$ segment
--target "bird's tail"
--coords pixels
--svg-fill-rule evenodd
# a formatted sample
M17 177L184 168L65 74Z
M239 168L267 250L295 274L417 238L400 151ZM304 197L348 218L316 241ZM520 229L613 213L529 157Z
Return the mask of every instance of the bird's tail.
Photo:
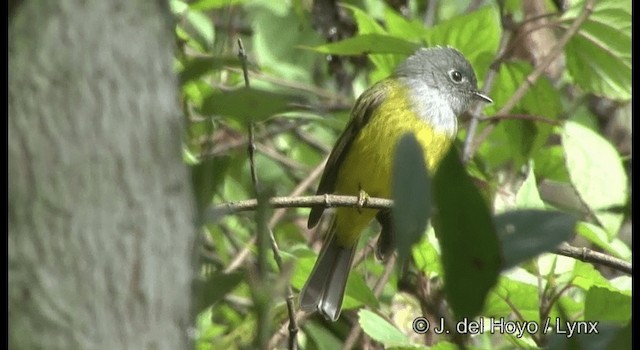
M302 310L312 312L318 310L325 318L335 321L339 317L347 281L356 248L355 244L351 247L343 247L337 242L336 225L334 220L326 237L321 251L313 269L307 281L300 294L300 306Z

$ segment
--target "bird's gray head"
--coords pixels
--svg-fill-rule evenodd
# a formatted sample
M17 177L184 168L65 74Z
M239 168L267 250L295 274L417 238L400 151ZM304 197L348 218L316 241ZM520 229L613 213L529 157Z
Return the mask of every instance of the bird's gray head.
M458 115L466 110L475 98L487 102L493 102L490 98L480 93L477 88L477 80L472 66L460 52L450 47L434 47L432 48L421 48L399 65L395 72L395 76L406 78L409 83L417 88L424 89L425 85L431 97L444 98L454 114Z

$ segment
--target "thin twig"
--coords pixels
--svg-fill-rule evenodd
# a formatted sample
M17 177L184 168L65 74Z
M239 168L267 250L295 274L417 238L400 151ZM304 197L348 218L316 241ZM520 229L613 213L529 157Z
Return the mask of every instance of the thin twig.
M308 187L319 177L323 170L326 160L313 170L307 179L302 182L291 192L290 196L295 197L300 195L307 190ZM235 259L233 259L224 272L229 273L235 271L244 261L248 257L252 247L255 242L255 235L245 244L245 248L237 254ZM268 228L272 230L280 219L284 216L287 207L282 207L275 210L269 222ZM213 208L211 218L215 218L218 214L213 213L217 209Z
M505 53L512 35L512 30L510 29L511 25L505 25L504 22L507 21L503 12L504 12L501 1L499 1L501 19L503 23L503 30L498 50L496 54L496 57L490 66L484 80L484 84L482 90L483 94L489 94L494 83L495 78L497 75ZM465 163L469 161L473 154L471 148L481 114L484 107L484 103L476 102L470 111L471 119L467 130L467 134L463 146L463 160Z
M535 115L521 114L509 114L505 115L495 115L493 116L480 118L480 121L497 122L495 121L503 120L518 119L544 123L556 126L561 125L560 121L540 116Z
M298 196L302 194L309 189L310 186L321 176L328 158L325 158L323 162L322 162L312 170L304 180L297 185L291 193L291 196ZM277 208L274 212L269 222L269 227L272 228L280 221L286 212L286 208Z
M363 208L380 209L387 209L391 208L393 201L385 198L368 197L366 203L359 203L359 197L355 196L326 194L326 195L305 196L293 197L273 197L269 199L269 203L272 207L277 208L305 207L309 208L319 206L327 208L336 207L354 207L359 206ZM223 216L244 211L251 211L257 209L257 203L256 199L245 200L223 203L205 211L205 220L208 222L214 222Z
M433 26L435 22L438 6L437 0L428 0L426 6L423 23L425 27L429 28Z
M280 86L307 93L314 96L333 101L337 101L341 105L350 105L351 101L346 97L326 89L319 88L315 86L282 79L278 77L268 75L260 72L250 71L249 73L252 78L262 81L268 82ZM232 72L240 72L239 68L227 67L228 70Z
M255 149L256 151L254 132L253 127L253 123L254 122L250 121L247 126L248 136L248 148L247 148L250 165L251 178L254 190L256 197L259 195L260 191L256 170L255 163ZM250 84L247 65L247 57L241 38L237 39L239 50L238 55L241 61L245 85L246 88L250 88Z
M388 209L392 207L393 201L389 199L373 197L369 197L365 203L361 203L359 196L332 195L324 195L293 197L275 197L269 198L269 205L275 208L304 207L308 207L323 206L327 208L332 207L356 207L376 209ZM587 262L598 263L626 273L631 273L631 264L621 259L587 249L573 247L567 244L563 244L553 252L554 253L571 257ZM239 212L255 210L258 202L254 199L247 200L225 203L214 207L206 211L204 217L207 222L214 222L223 216Z
M258 278L261 280L263 288L267 286L266 281L266 258L264 253L265 247L264 237L268 235L274 258L280 272L282 272L283 264L278 245L272 230L268 226L266 218L261 217L258 221L258 229L256 233L256 244L258 248ZM298 344L297 339L298 329L295 317L295 309L293 303L293 292L290 283L286 283L286 291L285 300L289 316L289 350L298 350ZM255 194L259 199L262 192L259 185L255 163L255 155L256 147L253 129L253 122L248 122L248 134L249 140L248 151L251 173L251 177ZM242 67L246 88L250 87L247 65L247 56L241 39L238 37L238 42L239 50L238 54L242 63ZM266 333L268 328L266 319L258 323L259 327L266 328L258 333L259 347L268 347L268 340ZM262 204L257 201L256 204ZM267 318L266 314L262 316Z
M599 252L586 248L574 247L565 242L553 251L553 253L577 259L585 262L596 263L628 274L632 274L632 265L631 263L615 257Z
M321 142L315 138L299 128L294 129L294 135L315 149L327 155L332 150L325 143Z
M507 102L502 107L496 114L501 115L508 114L540 77L548 66L555 60L557 56L561 54L568 41L575 35L582 24L592 13L595 0L587 0L579 16L575 18L572 24L558 41L552 50L545 57L539 65L529 74ZM480 145L489 135L493 130L497 124L493 123L485 128L475 139L465 154L465 159L470 159Z
M299 330L298 327L295 315L295 307L293 301L294 297L292 288L290 283L286 283L286 291L285 300L287 307L289 319L288 325L289 336L289 340L288 349L293 350L298 349L297 336ZM281 257L279 253L279 248L276 240L272 230L269 228L269 235L273 252L274 252L274 259L278 267L279 271L283 272L283 262Z
M269 341L268 349L275 349L285 335L286 336L289 332L288 327L289 323L286 323L281 326L277 332L275 332ZM298 311L295 315L295 318L299 324L300 323L307 319L307 318L313 314L302 311Z
M268 339L268 332L270 321L269 317L270 305L270 290L271 292L268 270L267 252L268 248L266 238L268 234L266 227L266 215L268 208L268 203L265 203L266 196L262 195L258 200L258 206L255 217L256 224L257 248L257 260L255 265L248 264L247 269L249 276L249 284L251 288L255 311L257 328L254 347L257 349L267 349Z
M292 159L283 155L275 150L263 144L258 143L256 146L258 151L266 156L271 159L281 164L287 168L291 170L300 171L308 171L308 167Z
M213 147L211 151L202 153L199 157L201 160L206 158L220 156L228 153L244 145L249 141L249 137L236 139ZM300 127L301 123L294 122L283 125L279 123L261 134L255 135L255 141L260 141L271 138L277 135L285 133ZM206 142L211 142L208 139ZM204 145L205 142L201 143Z

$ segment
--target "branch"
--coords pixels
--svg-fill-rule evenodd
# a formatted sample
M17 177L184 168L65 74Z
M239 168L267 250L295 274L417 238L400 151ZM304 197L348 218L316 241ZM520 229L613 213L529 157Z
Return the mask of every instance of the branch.
M226 273L230 273L236 270L244 261L248 257L252 247L256 241L256 237L254 235L250 241L246 243L245 248L237 254L235 258L224 271ZM298 196L304 192L315 180L315 179L321 175L326 159L319 165L318 165L304 181L298 185L290 195L292 197ZM269 222L268 227L272 230L285 213L285 207L275 210ZM227 215L237 211L230 211L232 212L219 214L212 213L210 220L215 221L220 216ZM217 207L215 207L209 212L215 212Z
M323 207L327 208L338 207L356 207L376 209L388 209L392 207L393 201L389 199L373 197L368 197L364 203L359 204L359 197L355 196L339 195L327 195L304 196L296 197L273 197L268 200L269 204L274 208L281 208L304 207L308 208L315 207ZM207 222L216 222L220 217L239 212L256 210L257 206L257 199L246 200L223 203L205 211L204 217Z
M587 0L579 16L575 18L572 24L559 40L555 46L536 68L526 77L524 81L500 110L495 114L500 115L508 114L530 88L539 78L550 63L554 61L559 54L563 51L566 44L577 32L581 25L592 13L595 0ZM493 123L484 129L467 149L465 147L465 159L470 159L480 145L490 134L497 124Z
M628 274L632 274L632 265L631 263L615 257L602 253L586 248L574 247L565 242L553 251L553 253L573 258L585 262L596 263Z
M266 219L257 218L258 228L256 234L256 240L258 248L258 270L261 287L266 287L266 259L263 248L267 244L264 241L264 236L268 236L276 263L280 272L283 270L283 264L278 245L272 230L268 226ZM293 291L290 283L286 283L286 291L285 300L287 307L289 318L289 350L298 350L298 345L297 338L298 328L295 316L295 308L293 304ZM247 127L249 140L248 151L253 188L256 196L259 197L262 192L259 185L255 163L255 155L256 147L253 129L253 122L249 122ZM250 87L247 65L247 56L241 39L238 38L239 51L238 56L240 57L246 88ZM258 342L258 346L265 347L269 344L266 335L267 318L261 319L261 314L258 312L258 324L259 328L265 327L265 330L259 331ZM264 202L260 201L256 200L256 205L264 205Z
M536 115L518 114L509 114L505 115L496 115L488 117L480 118L479 120L483 121L496 122L500 120L518 119L544 123L556 126L561 125L560 121L540 116Z
M249 138L243 138L234 139L224 143L215 145L212 149L199 155L199 159L202 160L208 158L224 155L237 149L249 142ZM299 128L303 124L296 121L292 122L286 123L271 123L272 127L254 137L256 141L261 141ZM214 143L217 141L215 140L205 140L200 144L203 146L209 143Z
M275 197L269 198L269 205L275 208L281 208L312 207L321 206L326 208L339 207L355 207L375 209L388 209L393 207L393 200L382 198L370 197L363 203L359 203L360 198L357 196L333 195L323 195L292 197ZM585 248L579 248L571 246L564 242L560 247L553 251L556 254L572 257L583 261L596 263L610 267L616 270L630 274L631 272L631 264L621 259ZM254 199L223 203L205 211L204 217L206 222L215 222L224 216L240 212L255 210L258 202Z
M255 150L256 150L254 133L253 126L253 122L249 122L247 128L249 141L247 150L250 164L250 169L252 182L255 194L257 197L259 194L259 184L258 182L255 164ZM239 48L238 55L241 61L243 74L246 88L250 88L250 84L247 65L247 56L241 39L239 37L237 40Z
M482 93L487 94L490 92L506 51L512 34L512 24L506 25L507 18L505 18L502 2L499 1L501 19L503 30L499 45L498 51L494 60L490 66L485 78ZM484 104L479 102L476 102L470 112L471 117L463 147L463 160L465 163L469 161L473 155L472 146L474 137L476 130Z

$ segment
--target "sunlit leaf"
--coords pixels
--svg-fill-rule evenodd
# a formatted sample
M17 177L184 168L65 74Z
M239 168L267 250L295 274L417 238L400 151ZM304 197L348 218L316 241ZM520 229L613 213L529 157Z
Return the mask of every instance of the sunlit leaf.
M577 233L608 252L609 253L623 259L628 260L632 257L632 253L628 246L617 239L610 241L607 232L599 226L585 222L579 222L576 228Z
M291 110L290 103L295 102L292 96L280 93L250 88L242 88L237 90L217 92L206 98L203 102L200 112L204 115L220 115L234 118L241 121L257 121L266 119L276 114Z
M233 5L241 4L249 0L198 0L190 4L189 7L194 10L198 10L202 11L206 10L210 10Z
M428 30L418 19L409 20L390 7L385 7L384 13L386 26L388 34L414 42L420 42Z
M603 0L596 2L592 13L584 22L576 34L570 39L565 48L567 65L568 70L576 84L586 91L612 99L627 100L631 98L631 1ZM583 2L577 2L562 18L573 21L583 7Z
M537 185L534 171L529 167L525 180L516 194L516 204L517 208L538 209L544 209L545 205L540 196Z
M573 185L584 202L594 213L608 233L610 238L616 235L622 223L623 215L614 210L625 205L628 194L628 180L619 155L611 143L595 132L577 123L569 121L565 125L562 139L568 171Z
M365 309L361 309L358 313L359 319L359 323L365 333L373 339L387 346L410 345L409 338L394 326L381 317L374 313Z
M451 46L462 52L472 63L476 63L477 58L484 53L495 53L498 47L501 30L499 16L496 8L488 6L479 10L441 22L436 25L426 33L425 38L429 46ZM483 68L480 73L485 73Z

